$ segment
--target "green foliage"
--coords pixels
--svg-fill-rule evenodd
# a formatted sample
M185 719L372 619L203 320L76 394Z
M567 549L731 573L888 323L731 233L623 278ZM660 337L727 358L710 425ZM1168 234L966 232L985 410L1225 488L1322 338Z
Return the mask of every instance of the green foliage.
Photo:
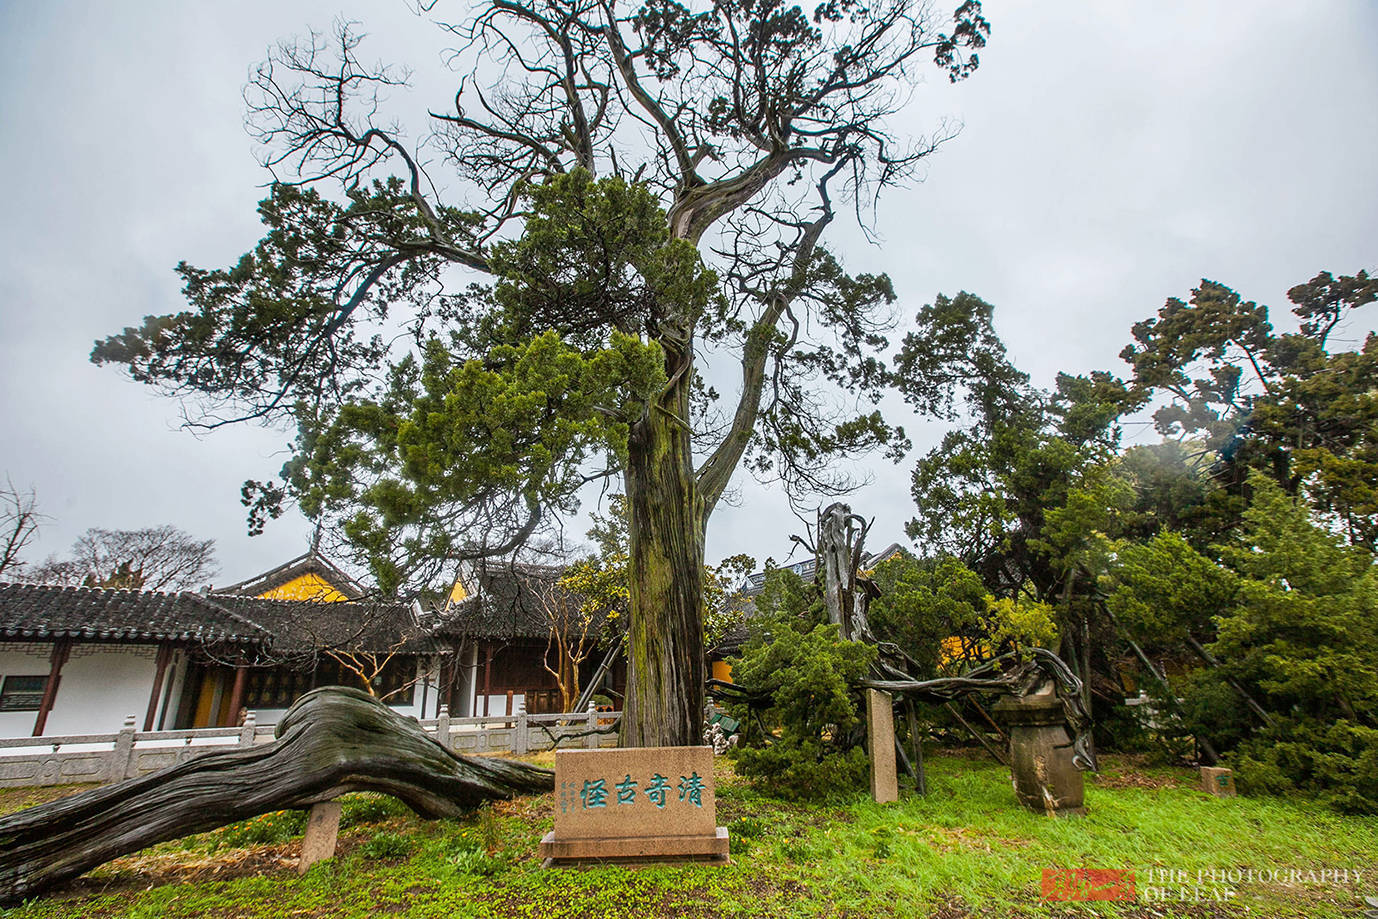
M1217 478L1242 495L1250 470L1264 473L1290 494L1304 494L1314 510L1333 519L1352 543L1374 549L1378 535L1378 347L1378 336L1368 332L1360 351L1331 351L1329 335L1339 323L1378 298L1378 280L1363 272L1337 278L1327 271L1287 292L1301 325L1299 333L1279 333L1271 324L1267 307L1248 300L1219 282L1203 280L1187 302L1173 297L1153 317L1133 326L1134 342L1121 353L1133 366L1136 389L1168 393L1172 399L1153 416L1161 433L1198 435L1220 460Z
M471 535L434 525L439 508L473 507L520 495L520 506L567 505L584 479L579 467L592 451L626 452L627 418L636 416L665 380L659 346L613 331L606 347L586 354L570 346L551 330L520 344L496 346L483 357L461 360L436 337L428 341L419 364L409 356L393 367L388 391L378 400L347 403L334 413L303 421L297 460L286 468L308 514L347 504L359 508L345 520L344 531L353 543L367 549L381 586L392 590L401 574L397 558L436 559L451 557L471 540Z
M705 267L693 242L671 238L665 213L649 187L614 176L596 179L583 168L524 187L523 196L530 209L520 238L492 246L489 262L496 281L491 294L496 309L485 322L484 338L521 342L549 329L557 329L568 342L586 351L600 348L610 328L649 339L658 334L658 323L676 321L691 329L710 317L707 334L714 335L728 308L715 273Z
M490 854L481 848L460 848L450 857L449 862L458 873L478 877L490 877L502 871L507 865L507 859Z
M773 711L786 735L819 739L827 735L843 734L859 725L859 719L850 688L865 674L875 655L874 649L865 644L841 640L834 625L817 625L805 631L786 621L775 620L769 623L753 623L754 636L748 641L741 658L733 663L734 681L750 692L769 695L773 703Z
M416 842L407 835L385 831L375 834L357 850L362 857L375 860L392 860L405 858L411 855L416 847Z
M1030 388L1027 376L1012 365L992 325L992 307L965 291L954 298L940 297L919 312L897 358L897 377L906 399L920 410L953 414L960 395L972 419L969 429L950 431L939 446L917 461L911 487L921 515L907 525L909 537L959 559L977 573L990 591L1003 597L1029 586L1039 602L1058 603L1064 616L1071 613L1067 582L1077 568L1093 563L1105 535L1113 535L1134 493L1109 464L1119 442L1118 417L1142 404L1143 397L1103 371L1082 377L1060 374L1052 394Z
M226 848L231 849L259 845L270 845L284 843L302 834L305 830L307 811L290 810L269 813L227 826L204 837L210 841L212 851Z
M1147 687L1160 712L1171 712L1173 702L1181 706L1181 733L1186 740L1195 735L1207 738L1221 750L1229 751L1234 749L1257 729L1256 717L1252 715L1238 691L1229 685L1223 673L1214 668L1199 666L1171 680L1172 700L1167 699L1164 691L1156 682ZM1168 733L1173 735L1170 719L1163 717Z
M560 579L560 585L581 599L581 612L585 615L617 622L630 605L629 532L629 513L625 496L613 493L609 498L608 514L592 514L592 525L587 535L597 545L597 552L570 564ZM705 648L711 650L742 623L742 610L736 602L736 591L744 576L755 569L755 560L748 556L740 554L723 559L717 566L704 564L702 568Z
M1164 642L1179 641L1188 634L1199 634L1210 626L1212 616L1227 608L1233 600L1237 588L1233 574L1198 552L1179 534L1164 530L1145 542L1123 542L1116 546L1113 561L1102 585L1107 592L1105 602L1132 639L1142 642Z
M358 793L342 797L341 829L362 825L377 823L411 814L411 809L399 800L388 795L368 793Z
M731 855L739 856L744 855L752 850L756 841L766 833L766 827L764 821L756 817L742 817L731 821L728 825Z
M741 746L735 753L738 771L771 795L788 800L821 800L852 797L865 789L869 773L869 761L863 748L856 746L846 749L836 749L834 744L820 740L803 739L796 742L780 741L761 747Z
M1250 482L1255 492L1238 541L1221 549L1224 560L1240 578L1234 607L1218 618L1218 636L1210 650L1223 661L1222 672L1255 693L1273 720L1242 743L1238 753L1242 780L1253 787L1272 790L1298 788L1318 791L1344 809L1378 813L1378 734L1373 721L1378 702L1378 566L1365 549L1343 545L1339 538L1314 524L1307 506L1257 474Z
M1038 647L1049 648L1055 645L1058 637L1058 628L1053 608L1048 604L1017 596L1013 598L987 598L987 616L981 620L993 648L1002 649L1007 646L1019 649Z
M822 600L815 584L808 582L789 568L776 568L773 559L767 559L763 585L754 602L760 620L782 618L802 623L817 624L825 621Z
M1285 795L1300 791L1316 792L1339 811L1362 814L1378 814L1378 729L1349 719L1340 719L1327 723L1319 719L1293 718L1276 727L1267 729L1242 743L1232 759L1242 790Z
M985 640L979 625L987 612L988 594L979 577L959 560L951 556L919 560L902 553L876 566L871 576L881 595L868 607L868 618L876 635L896 644L918 664L916 677L922 679L937 676L944 657L944 642L952 636L968 637L977 642Z
M1135 446L1123 451L1115 461L1119 473L1132 484L1134 496L1132 505L1121 519L1123 536L1143 540L1165 530L1177 532L1193 547L1202 550L1225 537L1238 522L1245 503L1242 495L1235 491L1218 487L1211 475L1212 456L1202 440L1190 439Z
M861 722L852 688L874 662L875 650L869 645L841 640L835 625L813 624L808 617L793 616L785 605L777 605L773 615L761 611L750 622L751 636L739 659L732 661L733 681L755 696L769 699L769 707L762 713L765 723L779 732L771 737L752 736L748 713L739 706L733 714L745 723L744 742L736 751L738 770L772 794L791 799L846 795L859 789L866 773L867 759L856 743ZM776 571L766 578L794 587L785 572ZM805 597L802 591L784 596L785 602L801 605Z

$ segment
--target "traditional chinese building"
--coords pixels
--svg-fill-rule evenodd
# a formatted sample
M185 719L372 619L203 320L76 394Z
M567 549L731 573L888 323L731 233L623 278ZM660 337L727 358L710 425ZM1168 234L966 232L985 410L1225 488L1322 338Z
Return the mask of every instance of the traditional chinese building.
M334 564L313 551L252 578L214 591L181 593L0 583L0 736L106 733L117 730L129 714L144 731L234 725L252 709L259 723L274 723L299 696L316 686L341 684L368 687L398 711L419 718L434 718L443 704L456 716L557 711L561 705L557 681L544 664L550 660L552 622L543 613L539 600L558 577L557 567L503 564L475 571L458 584L442 607L378 599ZM607 654L601 625L589 634L588 657L580 664L581 686L597 678L601 691L618 700L625 681L625 665L614 661L598 672Z
M550 611L551 601L578 604L578 599L564 594L558 584L562 567L502 562L471 569L461 580L432 636L454 648L461 671L460 679L447 682L455 690L449 698L452 713L477 715L514 713L523 710L534 714L560 711L560 695L557 678L550 669L558 669L552 633L559 620ZM587 655L579 665L581 689L596 681L598 691L618 703L625 688L625 663L619 654L609 655L610 636L606 620L599 620L589 631L585 648Z

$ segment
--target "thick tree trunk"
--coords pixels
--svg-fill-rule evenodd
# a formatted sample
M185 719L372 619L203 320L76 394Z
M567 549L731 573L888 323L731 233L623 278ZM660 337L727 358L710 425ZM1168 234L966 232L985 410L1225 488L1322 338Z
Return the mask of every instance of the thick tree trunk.
M212 829L274 810L306 808L350 791L370 790L396 796L424 818L457 816L489 800L553 790L552 772L509 760L457 756L428 736L413 719L403 717L361 691L330 686L307 693L283 716L272 744L202 755L156 773L63 798L0 819L0 902L15 903L81 874L109 860L167 840Z
M705 523L702 498L696 485L688 423L691 369L688 344L681 350L666 346L666 366L673 382L630 432L625 482L630 524L630 606L627 689L619 743L624 746L675 746L701 743L705 684L702 589Z

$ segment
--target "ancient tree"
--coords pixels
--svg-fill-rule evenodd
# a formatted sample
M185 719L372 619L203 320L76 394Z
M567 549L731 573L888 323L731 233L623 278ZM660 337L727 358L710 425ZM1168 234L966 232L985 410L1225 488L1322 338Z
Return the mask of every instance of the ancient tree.
M414 144L383 116L384 95L404 82L396 71L365 67L354 30L281 45L250 82L250 124L260 133L276 184L260 209L268 235L231 269L180 267L189 307L98 343L92 357L181 396L198 425L293 416L301 433L282 482L248 483L244 496L255 528L294 498L311 514L333 515L387 589L478 557L508 553L574 506L579 487L594 479L620 476L630 511L629 679L622 742L653 745L697 742L703 697L702 567L706 524L742 462L799 490L827 491L840 483L826 472L828 456L906 445L868 402L889 380L879 358L893 293L885 276L849 275L821 243L839 203L863 216L885 188L906 179L949 132L911 141L895 137L892 122L927 62L957 81L974 70L989 27L976 0L967 0L946 20L907 0L823 2L814 9L732 0L692 8L664 0L629 9L609 0L487 0L465 22L441 22L461 76L452 100L433 111L425 142ZM717 380L732 378L736 398L719 409ZM819 381L839 384L848 396L829 401ZM702 362L718 360L709 386Z
M79 586L167 591L196 590L207 586L219 571L213 539L200 540L171 524L134 530L89 529L74 541L69 557L52 557L27 569L25 578L33 582Z
M112 859L170 839L201 832L276 810L306 808L352 791L382 792L400 799L424 818L456 817L490 800L553 790L551 771L508 760L456 755L425 734L419 725L358 690L330 687L308 692L284 715L270 744L201 755L159 772L66 797L0 818L0 902L14 903L36 895Z

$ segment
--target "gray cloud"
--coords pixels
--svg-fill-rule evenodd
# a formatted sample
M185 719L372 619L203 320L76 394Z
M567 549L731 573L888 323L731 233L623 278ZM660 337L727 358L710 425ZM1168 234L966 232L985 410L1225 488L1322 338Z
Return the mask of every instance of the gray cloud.
M873 246L855 228L839 228L831 242L852 268L892 273L908 314L939 292L974 291L997 306L996 322L1016 362L1046 386L1058 370L1115 369L1131 324L1209 276L1285 313L1285 289L1323 269L1346 273L1378 266L1378 115L1378 11L1368 3L992 3L985 4L995 30L977 75L955 88L934 77L916 92L909 122L921 133L951 115L965 130L931 159L926 181L882 199ZM269 567L305 549L309 529L302 520L280 521L256 540L245 537L238 483L275 472L288 434L242 428L199 439L177 429L177 406L86 360L92 341L149 315L180 308L175 262L227 265L259 237L255 205L265 179L242 126L241 90L248 69L277 38L329 25L338 3L259 3L7 4L0 6L0 174L7 178L0 236L0 470L38 489L44 510L54 518L34 556L64 549L84 528L173 524L218 541L226 582ZM367 23L370 56L414 64L418 91L392 100L408 124L449 96L436 33L402 6L352 4L343 14ZM783 555L799 526L779 493L742 477L740 505L719 510L709 534L709 554ZM907 468L872 460L856 468L876 481L851 499L856 510L877 516L875 541L895 539L912 511ZM943 428L923 419L904 419L921 451L936 442Z

